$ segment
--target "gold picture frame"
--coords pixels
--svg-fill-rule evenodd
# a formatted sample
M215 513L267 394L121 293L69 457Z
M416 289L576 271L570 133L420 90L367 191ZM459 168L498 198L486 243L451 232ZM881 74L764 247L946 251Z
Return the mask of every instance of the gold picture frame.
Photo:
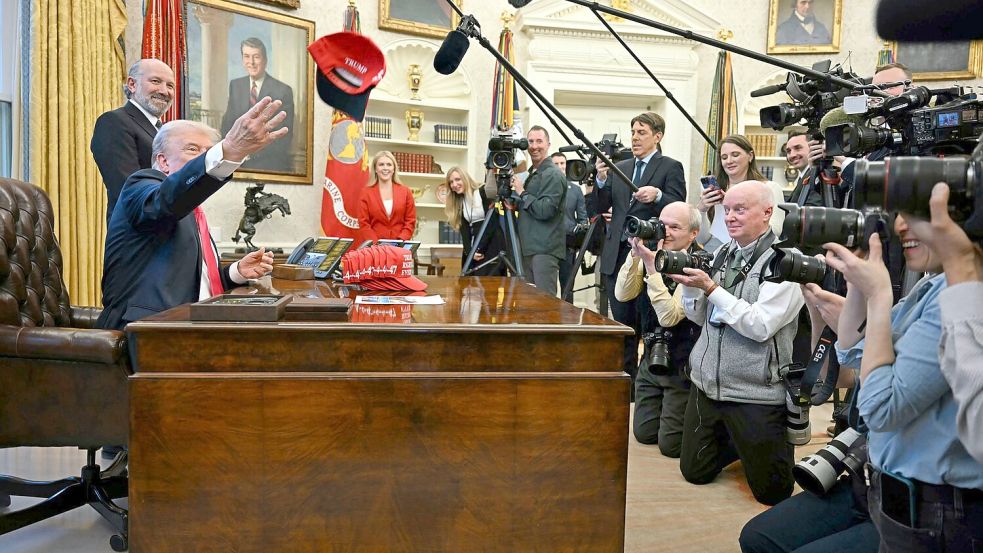
M770 0L767 40L767 54L839 53L840 49L842 22L842 0L813 0L809 5L811 9L807 15L813 17L811 33L805 27L794 9L800 0Z
M983 40L967 41L914 43L894 42L890 44L895 54L896 61L905 64L912 72L913 80L918 81L974 79L983 74ZM948 67L940 67L940 63L945 64L955 64Z
M287 9L298 9L300 6L300 0L255 0L258 2Z
M445 0L380 0L378 25L380 29L442 39L451 31L457 27L460 18L457 13L448 6ZM463 0L454 0L455 4L460 8Z
M246 41L255 41L253 51L263 53L263 76L255 78L263 83L258 97L268 96L283 102L283 109L288 112L289 133L245 161L232 178L242 181L313 185L314 96L315 64L307 52L307 46L314 41L314 22L294 16L223 0L184 0L186 26L187 82L185 90L185 113L187 118L205 123L224 134L235 120L250 108L250 82L243 52L248 51Z

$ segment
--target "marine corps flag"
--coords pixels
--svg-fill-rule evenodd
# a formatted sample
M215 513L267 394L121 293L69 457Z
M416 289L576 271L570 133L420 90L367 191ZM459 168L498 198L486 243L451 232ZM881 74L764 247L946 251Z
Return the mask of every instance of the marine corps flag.
M333 111L324 185L322 196L321 225L323 236L358 238L358 211L361 194L369 179L368 166L369 160L361 124L345 113L339 110ZM349 4L344 17L344 31L360 32L360 22L358 12L353 0L349 0Z

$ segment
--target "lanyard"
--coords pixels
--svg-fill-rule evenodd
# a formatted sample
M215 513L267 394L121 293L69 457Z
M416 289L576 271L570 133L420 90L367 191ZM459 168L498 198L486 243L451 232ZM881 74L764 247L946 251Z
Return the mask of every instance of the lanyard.
M776 238L770 230L766 235L760 238L751 257L743 266L734 281L729 287L734 288L745 279L753 266L757 261L769 248ZM725 261L729 258L732 251L728 246L724 251L718 254L712 266L712 274L717 274L721 269ZM735 247L739 247L735 241ZM728 283L721 283L726 286Z

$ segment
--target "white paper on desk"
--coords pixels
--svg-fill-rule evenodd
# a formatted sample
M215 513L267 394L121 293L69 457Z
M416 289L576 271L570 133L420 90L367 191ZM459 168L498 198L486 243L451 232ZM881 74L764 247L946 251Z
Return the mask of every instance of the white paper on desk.
M440 295L420 296L372 296L358 295L355 301L356 304L386 304L391 305L395 304L418 305L440 305L446 303Z

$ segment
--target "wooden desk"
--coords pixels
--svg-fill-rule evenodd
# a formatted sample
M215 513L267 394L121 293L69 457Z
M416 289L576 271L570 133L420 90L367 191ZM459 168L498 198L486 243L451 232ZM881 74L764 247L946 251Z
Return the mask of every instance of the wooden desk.
M458 279L423 277L448 303L440 306L354 306L347 321L281 321L277 323L190 323L187 305L129 325L135 373L130 380L130 550L134 552L393 552L556 551L619 552L623 551L629 409L629 377L620 371L625 327L511 279L492 277ZM342 291L326 283L273 281L274 288L294 294L332 296Z

